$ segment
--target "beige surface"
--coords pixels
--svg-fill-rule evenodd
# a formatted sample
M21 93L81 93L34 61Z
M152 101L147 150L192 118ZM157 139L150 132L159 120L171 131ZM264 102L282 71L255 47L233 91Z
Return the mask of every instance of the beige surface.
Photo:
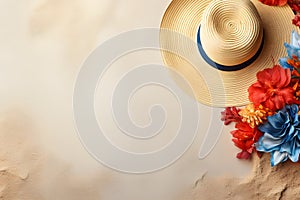
M198 160L198 154L201 143L208 128L208 122L211 110L207 107L200 105L199 109L203 117L201 122L196 140L192 146L181 159L171 166L155 173L140 175L133 175L120 173L105 167L97 162L85 151L77 137L72 114L72 93L75 79L82 63L92 49L112 36L125 31L140 27L159 27L161 18L169 2L160 0L150 1L132 0L124 1L118 0L27 0L23 1L11 0L1 0L0 5L0 23L2 27L0 34L0 82L0 168L1 172L0 181L0 199L11 200L67 200L85 199L126 200L167 200L182 199L187 193L189 200L194 191L195 184L201 177L214 178L218 181L223 177L243 177L250 171L251 165L249 161L239 161L234 157L238 150L231 144L229 132L230 127L225 127L219 141L209 156L203 160ZM133 111L138 122L143 123L148 120L139 112L143 106L136 102ZM118 138L116 132L112 131L109 135L125 148L129 148L125 139ZM136 101L156 95L158 91L153 89L148 92L136 97ZM214 192L215 187L201 188L198 183L196 189ZM159 63L159 52L154 52L153 58ZM171 133L167 128L166 135L163 139L168 140ZM167 103L169 97L165 95L162 101ZM108 119L107 126L114 126ZM171 111L171 115L176 116L176 111ZM221 188L224 193L228 188ZM197 196L202 200L200 192ZM140 55L141 63L144 57ZM143 55L149 55L148 51Z

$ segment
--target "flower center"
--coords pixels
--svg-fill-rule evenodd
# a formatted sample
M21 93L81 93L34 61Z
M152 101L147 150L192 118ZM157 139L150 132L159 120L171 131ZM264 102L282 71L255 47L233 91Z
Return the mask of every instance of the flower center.
M273 96L277 93L277 89L276 89L272 87L270 87L267 91L268 96Z

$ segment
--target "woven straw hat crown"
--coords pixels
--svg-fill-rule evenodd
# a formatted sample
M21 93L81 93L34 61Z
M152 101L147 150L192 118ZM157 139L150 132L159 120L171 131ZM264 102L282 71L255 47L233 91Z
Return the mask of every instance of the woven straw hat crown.
M254 5L250 1L246 0L239 1L235 0L225 0L227 1L214 0L208 5L203 14L202 19L200 32L200 36L202 43L202 47L210 59L219 64L227 66L237 65L247 61L256 54L261 45L263 34L263 30L260 17Z

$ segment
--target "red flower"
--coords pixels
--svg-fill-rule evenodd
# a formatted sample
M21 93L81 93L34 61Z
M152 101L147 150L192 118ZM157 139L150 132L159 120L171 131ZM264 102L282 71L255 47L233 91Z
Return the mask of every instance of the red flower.
M270 109L271 111L275 111L283 108L285 104L300 103L295 100L294 94L294 89L290 86L291 78L291 73L290 69L285 69L278 65L276 65L272 68L265 69L257 73L257 82L251 85L248 90L249 94L249 100L255 104L253 105L259 106L261 103L265 107Z
M238 122L235 127L238 130L235 130L231 131L232 136L234 137L232 140L236 146L242 150L240 153L238 153L236 157L240 159L248 159L254 150L254 143L257 142L262 135L262 133L256 128L258 127L251 128L248 123L242 122Z
M244 160L250 159L251 153L250 153L247 151L242 151L236 155L236 158L241 159L246 159Z
M297 26L300 27L300 15L298 14L296 15L295 16L292 20L292 23Z
M300 11L300 0L288 0L288 3L290 7L291 7L293 11L297 13L298 12Z
M232 122L240 122L242 118L241 117L238 113L240 112L240 109L238 109L235 107L226 107L226 109L222 112L221 113L222 117L221 118L222 121L224 121L224 125L227 125L231 123Z
M272 6L284 6L287 2L287 0L258 0L264 4Z

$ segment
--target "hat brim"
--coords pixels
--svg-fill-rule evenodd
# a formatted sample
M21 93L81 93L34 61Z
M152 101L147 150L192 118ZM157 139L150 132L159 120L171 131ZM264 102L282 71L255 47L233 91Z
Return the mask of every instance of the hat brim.
M198 50L197 43L197 34L201 21L203 12L211 1L209 0L173 0L167 9L162 19L161 26L161 30L169 30L180 34L184 37L189 38L194 43L186 42L186 43L178 41L178 37L170 37L170 34L161 34L160 38L162 51L162 56L166 65L173 68L185 78L192 88L196 99L200 102L207 105L216 107L239 106L249 104L248 95L248 87L256 81L256 73L263 69L272 67L274 64L278 63L278 59L287 55L283 42L290 42L291 33L294 28L291 21L295 15L288 5L281 7L274 7L265 5L256 0L252 0L261 18L264 31L264 42L262 51L255 61L248 66L240 70L234 71L221 71L210 66L201 56ZM192 58L195 62L189 62L189 59L184 58L184 54ZM177 55L173 52L180 52L189 50L181 55Z

